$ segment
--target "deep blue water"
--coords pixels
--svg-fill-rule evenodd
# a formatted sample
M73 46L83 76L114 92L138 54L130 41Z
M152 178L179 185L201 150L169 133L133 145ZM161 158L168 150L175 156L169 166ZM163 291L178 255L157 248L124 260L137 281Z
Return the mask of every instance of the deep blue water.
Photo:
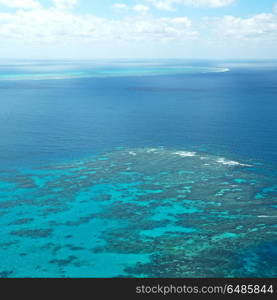
M223 73L187 74L183 75L107 78L92 78L61 80L21 81L0 81L1 102L0 119L0 166L5 167L27 165L49 161L79 157L119 146L154 146L187 147L204 144L213 147L222 147L248 157L258 158L271 163L277 163L277 126L276 117L277 68L255 67L232 67L230 72Z
M1 226L6 230L2 238L0 255L6 256L0 272L3 276L91 276L95 277L138 276L176 277L181 276L275 276L276 270L276 227L277 121L277 62L190 62L172 61L166 63L161 72L157 67L150 77L143 71L150 67L141 62L136 64L134 72L126 71L123 63L116 65L88 63L39 62L27 66L7 64L0 66L0 115L0 143L1 197L0 208L3 214ZM193 254L200 246L208 249L199 263L199 272L192 271L190 258L182 262L180 252L167 253L164 249L188 247L180 244L180 234L189 234ZM206 171L195 157L189 162L191 151L207 156L207 166L226 161L239 161L242 165L222 164ZM231 250L227 253L225 243L220 250L217 244L204 245L199 239L199 232L203 232L203 238L216 243L220 240L240 240L226 243ZM81 76L94 68L122 76ZM185 66L189 64L190 68L183 72L165 71L167 66ZM221 271L217 269L218 261L204 261L216 253L224 266ZM240 260L232 261L235 248L245 246L245 256L236 252ZM34 71L47 70L48 78L35 78ZM129 246L125 248L117 241L127 235L135 238L128 238ZM222 219L222 232L211 225ZM214 67L229 68L230 72L214 72ZM58 79L51 78L55 71L61 78L61 74L75 74ZM185 223L180 214L192 214ZM34 77L24 81L24 71ZM181 197L187 208L175 202ZM146 206L137 203L139 197L143 198ZM204 208L203 200L215 207ZM211 72L200 70L196 67L211 68ZM145 251L140 250L140 243L146 243ZM244 229L240 228L242 216L245 220ZM17 77L10 80L5 79L6 74ZM250 232L254 246L246 237ZM87 261L96 261L94 266L88 266ZM186 183L186 187L178 194L180 186ZM150 159L146 153L157 153ZM169 158L170 153L175 153L176 159ZM159 247L153 249L153 238ZM237 200L249 202L242 206ZM168 164L162 167L162 162L168 160ZM153 204L159 199L165 203ZM217 202L218 197L224 197L223 201ZM157 192L165 195L153 197ZM158 243L168 243L165 248ZM153 214L148 216L150 207ZM109 205L106 199L112 199Z

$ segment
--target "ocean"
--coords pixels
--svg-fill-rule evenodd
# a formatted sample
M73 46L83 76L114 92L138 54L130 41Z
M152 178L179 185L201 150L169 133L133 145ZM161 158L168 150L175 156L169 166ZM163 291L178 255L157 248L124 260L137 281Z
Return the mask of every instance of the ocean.
M12 61L0 62L0 219L1 225L0 248L0 277L245 277L277 277L277 240L276 236L277 216L277 61L205 61L165 60L123 61Z

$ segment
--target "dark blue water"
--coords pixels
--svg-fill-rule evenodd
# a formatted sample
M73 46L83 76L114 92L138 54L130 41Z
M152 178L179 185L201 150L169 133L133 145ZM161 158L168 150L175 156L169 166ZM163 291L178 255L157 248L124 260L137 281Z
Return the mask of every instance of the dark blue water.
M277 62L200 62L168 61L164 62L146 63L38 62L27 64L8 64L0 66L0 224L1 228L0 247L0 277L259 277L277 277L276 259L277 157Z
M3 168L40 163L56 160L80 157L119 146L170 146L185 147L204 144L211 145L212 149L222 146L239 154L277 163L277 141L276 137L277 129L276 115L277 109L277 68L255 67L242 67L231 67L231 72L219 73L193 74L137 77L91 78L62 80L20 81L0 81L1 110L0 115L0 164Z

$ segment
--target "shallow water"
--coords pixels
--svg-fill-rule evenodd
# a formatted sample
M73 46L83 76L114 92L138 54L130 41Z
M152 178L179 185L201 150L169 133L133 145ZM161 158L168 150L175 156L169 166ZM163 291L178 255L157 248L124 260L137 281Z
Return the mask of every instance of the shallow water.
M189 74L214 73L228 72L229 68L210 66L198 66L181 63L171 63L171 64L159 62L149 64L141 63L142 64L134 63L110 63L107 65L103 64L101 65L89 62L85 62L77 64L67 62L57 63L49 63L39 62L29 63L19 62L16 64L13 63L0 66L3 72L0 72L0 80L3 81L10 80L14 81L23 80L45 80L91 78L123 77L134 76L149 76L166 75Z
M256 172L252 162L233 161L207 153L185 151L160 147L162 148L142 148L120 149L87 159L66 164L46 166L34 170L23 170L19 173L6 172L1 174L1 257L1 274L12 277L45 277L117 277L121 276L150 277L250 277L254 276L270 277L276 275L276 246L271 242L276 240L276 208L277 192L276 179Z

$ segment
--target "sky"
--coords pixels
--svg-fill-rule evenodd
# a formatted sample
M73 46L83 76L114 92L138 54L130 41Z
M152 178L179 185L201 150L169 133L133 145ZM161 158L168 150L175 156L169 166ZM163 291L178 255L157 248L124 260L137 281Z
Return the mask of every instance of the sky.
M209 59L277 59L277 0L107 0L0 0L0 59L118 59L149 59L158 58Z

